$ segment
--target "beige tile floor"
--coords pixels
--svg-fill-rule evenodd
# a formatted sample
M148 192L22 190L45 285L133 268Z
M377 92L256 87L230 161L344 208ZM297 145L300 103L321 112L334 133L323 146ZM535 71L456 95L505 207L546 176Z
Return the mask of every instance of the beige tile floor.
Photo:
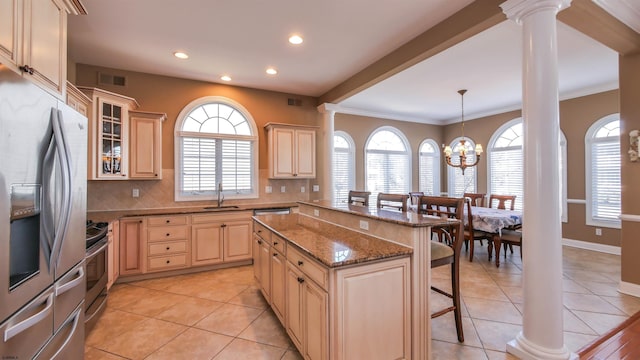
M107 308L94 329L86 338L85 353L87 360L106 359L302 359L276 318L268 307L255 285L251 265L233 268L115 285L110 293ZM466 258L461 263L461 289L463 301L463 321L465 340L463 344L457 342L452 313L434 319L432 323L432 360L471 359L515 359L505 352L505 344L521 330L523 303L521 281L522 266L518 248L504 258L499 269L487 260L486 246L476 251L473 263ZM616 288L620 278L620 261L618 256L564 247L564 325L565 343L571 351L576 350L636 312L640 310L640 299L618 293ZM444 288L450 286L447 267L442 267L432 272L432 281ZM449 300L433 292L433 308L446 304Z

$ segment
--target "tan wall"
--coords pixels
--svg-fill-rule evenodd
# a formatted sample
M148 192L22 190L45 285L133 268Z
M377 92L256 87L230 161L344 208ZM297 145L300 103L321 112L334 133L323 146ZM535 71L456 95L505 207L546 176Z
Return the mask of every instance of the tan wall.
M139 102L141 110L167 113L167 120L163 123L162 140L162 157L163 181L88 181L88 210L105 210L133 208L163 207L198 205L197 202L173 203L174 165L174 129L177 117L181 110L192 101L205 96L221 96L229 98L239 103L249 111L257 125L259 133L260 202L271 202L301 200L308 200L310 195L309 188L314 182L307 180L270 180L266 178L268 163L266 133L264 126L267 122L289 123L309 125L320 125L321 116L316 109L316 98L225 85L100 67L78 63L75 71L76 85L96 87L135 98ZM97 85L98 72L127 77L126 87ZM288 106L288 98L302 99L302 106ZM141 197L135 199L131 197L131 191L134 187L140 189ZM264 188L268 184L273 186L274 194L264 194ZM286 193L279 193L281 185L286 185ZM301 186L305 186L306 193L300 193Z
M345 114L335 114L334 131L345 131L352 137L355 143L356 171L356 188L364 190L366 187L364 176L365 163L364 156L364 147L371 133L381 126L391 126L401 131L408 140L411 147L411 153L412 169L418 169L418 152L420 144L426 139L430 138L440 144L442 140L442 126L431 125L408 122ZM417 171L413 171L412 178L412 190L417 191L419 186Z

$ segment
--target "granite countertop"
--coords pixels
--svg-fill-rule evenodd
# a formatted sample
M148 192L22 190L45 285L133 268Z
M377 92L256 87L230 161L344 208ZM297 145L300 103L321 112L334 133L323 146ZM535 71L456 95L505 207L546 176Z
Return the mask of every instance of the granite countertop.
M318 222L317 227L304 226L298 222L298 213L289 215L259 215L252 218L265 226L326 266L332 268L389 258L412 255L412 248L329 224Z
M87 218L96 222L103 221L107 222L125 217L147 216L160 215L177 215L190 214L213 213L218 213L244 211L251 211L259 209L286 208L298 207L298 203L289 202L287 203L266 203L238 205L223 205L224 210L214 209L213 206L201 206L179 207L164 208L142 209L118 210L87 211Z
M405 212L391 210L379 209L375 205L367 207L356 205L350 205L346 203L337 203L325 200L309 202L299 201L299 204L339 211L344 212L393 223L413 227L448 226L452 224L459 223L459 220L442 218L435 216L423 214L419 214L415 211L410 209L409 211Z

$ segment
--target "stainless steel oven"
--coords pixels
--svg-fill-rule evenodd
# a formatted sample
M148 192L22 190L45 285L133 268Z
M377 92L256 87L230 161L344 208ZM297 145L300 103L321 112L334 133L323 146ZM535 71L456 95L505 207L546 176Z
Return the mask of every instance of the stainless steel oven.
M86 286L85 309L85 332L88 333L93 327L99 316L103 311L106 304L107 296L108 268L108 252L107 223L94 223L89 221L87 224L87 245L85 262L86 264Z

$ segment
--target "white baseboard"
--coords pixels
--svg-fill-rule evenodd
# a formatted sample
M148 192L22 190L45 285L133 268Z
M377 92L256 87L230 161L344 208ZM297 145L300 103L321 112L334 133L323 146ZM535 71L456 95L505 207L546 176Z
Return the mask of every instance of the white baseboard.
M640 285L621 281L619 285L618 291L622 293L637 297L640 297Z
M567 246L589 250L605 253L617 255L621 255L621 248L618 246L614 246L583 241L563 238L562 243Z

